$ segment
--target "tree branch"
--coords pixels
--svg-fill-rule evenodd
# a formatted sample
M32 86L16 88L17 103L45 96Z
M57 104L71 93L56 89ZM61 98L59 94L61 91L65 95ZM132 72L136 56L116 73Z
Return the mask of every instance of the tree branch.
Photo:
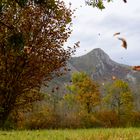
M11 30L15 29L14 28L13 26L9 26L4 23L1 21L0 20L0 25L1 23L4 27L5 26Z

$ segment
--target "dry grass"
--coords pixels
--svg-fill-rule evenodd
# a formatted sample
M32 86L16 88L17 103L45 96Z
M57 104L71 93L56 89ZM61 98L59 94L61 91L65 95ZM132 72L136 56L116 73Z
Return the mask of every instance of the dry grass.
M25 131L0 131L0 140L140 140L140 128L118 128L116 129L86 129L68 130L43 130L29 131L23 130Z

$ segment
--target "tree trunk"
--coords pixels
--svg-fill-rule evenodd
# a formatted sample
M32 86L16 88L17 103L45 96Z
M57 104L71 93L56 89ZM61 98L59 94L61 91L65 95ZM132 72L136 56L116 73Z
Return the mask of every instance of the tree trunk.
M90 104L89 102L86 103L87 109L87 113L90 114L91 113L91 109Z
M6 122L10 114L11 109L6 105L5 105L2 107L3 109L4 110L0 112L0 128L4 129L5 125Z
M2 111L0 111L0 128L4 129L6 121L7 121L9 117L11 112L12 112L16 99L14 95L12 94L11 93L12 92L7 93L7 95L9 95L1 107L2 109ZM13 96L10 96L11 95Z

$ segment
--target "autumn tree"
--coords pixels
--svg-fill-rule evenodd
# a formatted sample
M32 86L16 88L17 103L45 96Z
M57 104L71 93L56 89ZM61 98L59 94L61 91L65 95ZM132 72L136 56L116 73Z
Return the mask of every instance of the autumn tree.
M112 0L85 0L86 4L90 6L95 7L101 10L104 9L105 9L105 4L103 3L107 2L108 3L114 1ZM125 3L127 3L127 0L121 0Z
M93 108L99 105L100 104L100 100L101 100L100 94L97 84L91 79L90 78L86 73L82 72L80 73L74 73L72 76L72 85L69 85L68 87L69 91L70 91L75 94L77 101L84 107L87 112L87 113L91 113Z
M104 96L104 100L108 105L108 107L112 110L116 112L119 118L120 121L121 117L121 116L126 115L132 112L134 106L133 105L133 96L130 88L129 87L128 83L124 82L126 81L120 80L116 80L112 83L113 84L108 86L106 92L107 90L105 97Z
M63 70L64 69L60 68L65 66L67 61L75 50L70 48L66 50L63 46L67 39L70 35L71 31L71 20L72 12L69 7L67 9L63 1L57 0L2 0L0 3L0 74L1 72L0 79L0 126L3 126L8 117L13 110L16 110L17 107L20 108L20 105L24 105L27 103L31 103L37 100L40 100L40 98L37 94L42 84L46 83L50 80L55 76L60 76ZM28 94L32 92L34 94Z

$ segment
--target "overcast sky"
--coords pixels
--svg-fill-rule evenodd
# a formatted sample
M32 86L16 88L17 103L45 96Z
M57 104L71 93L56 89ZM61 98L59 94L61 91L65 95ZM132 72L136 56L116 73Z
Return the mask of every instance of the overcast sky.
M76 18L73 19L73 28L72 26L73 31L71 36L66 44L67 45L71 45L78 41L80 41L80 48L77 49L76 56L84 55L90 51L95 48L100 48L104 50L114 61L125 64L134 65L140 65L140 0L128 0L127 4L123 3L123 1L121 0L114 0L114 2L108 3L106 5L106 9L101 11L96 8L85 6L85 4L84 0L65 0L66 3L72 2L72 8L78 8L75 13ZM121 36L120 34L119 37L123 37L127 40L128 46L127 50L126 50L122 47L121 46L122 42L112 35L116 32L121 32Z

